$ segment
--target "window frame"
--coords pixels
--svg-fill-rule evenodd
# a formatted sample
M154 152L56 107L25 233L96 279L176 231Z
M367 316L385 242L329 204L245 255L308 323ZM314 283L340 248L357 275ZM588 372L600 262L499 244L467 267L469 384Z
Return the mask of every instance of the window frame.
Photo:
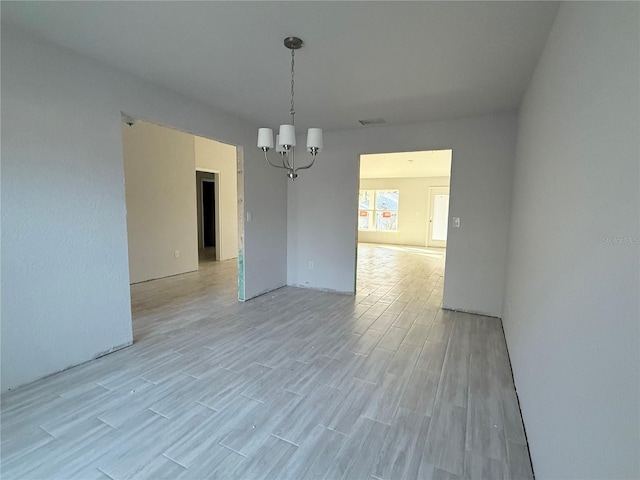
M400 194L399 189L390 188L382 189L374 189L366 188L359 190L358 213L358 232L365 232L392 233L399 233L399 200ZM392 192L397 194L397 208L393 209L388 208L382 209L377 208L378 198L378 194L382 192L387 193ZM385 212L391 212L391 217L395 212L395 229L378 229L378 214L383 215ZM362 208L362 197L365 192L372 192L372 197L369 201L368 208ZM367 222L370 228L361 228L362 221L361 217L367 217L368 221ZM365 216L362 212L366 212Z

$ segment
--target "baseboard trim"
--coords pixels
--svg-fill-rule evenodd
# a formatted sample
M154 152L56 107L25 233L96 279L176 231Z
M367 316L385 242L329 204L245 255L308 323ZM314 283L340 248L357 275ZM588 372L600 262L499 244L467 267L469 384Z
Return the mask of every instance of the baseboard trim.
M17 385L2 391L1 393L4 394L29 385L35 382L40 381L89 362L91 362L99 358L104 356L115 352L133 345L133 339L129 341L119 345L113 347L108 350L98 353L89 359L76 364L70 365L54 372L45 375L39 378L30 381L26 383Z
M445 310L464 313L479 315L492 318L497 318L501 320L502 318L498 316L491 314L479 311L474 310L462 309L445 306L443 305L443 309Z
M355 296L355 292L351 291L344 291L333 289L317 287L313 287L306 285L295 284L291 284L287 286L289 286L302 289L330 293L334 293L338 294L351 296Z

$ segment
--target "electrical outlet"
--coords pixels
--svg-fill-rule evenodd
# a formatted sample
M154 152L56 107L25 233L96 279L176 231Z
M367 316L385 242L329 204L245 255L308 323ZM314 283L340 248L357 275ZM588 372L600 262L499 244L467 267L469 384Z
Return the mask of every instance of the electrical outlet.
M175 258L179 258L180 256L180 252L179 250L175 250L174 252L174 256Z
M313 270L314 268L314 263L313 261L309 261L308 264L308 268L309 270Z

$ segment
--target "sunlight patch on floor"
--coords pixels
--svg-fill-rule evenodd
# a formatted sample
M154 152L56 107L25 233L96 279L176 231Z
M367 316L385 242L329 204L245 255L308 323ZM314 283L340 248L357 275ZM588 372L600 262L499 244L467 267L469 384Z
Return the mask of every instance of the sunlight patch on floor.
M377 248L381 248L390 250L399 251L410 253L423 256L427 256L435 258L439 258L444 257L446 253L446 249L442 248L436 249L424 247L419 247L399 245L381 244L368 244L373 245Z

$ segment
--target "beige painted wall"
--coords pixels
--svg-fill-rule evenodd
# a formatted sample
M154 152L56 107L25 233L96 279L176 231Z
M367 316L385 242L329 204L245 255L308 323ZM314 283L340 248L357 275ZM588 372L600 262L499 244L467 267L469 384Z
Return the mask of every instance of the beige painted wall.
M131 126L122 124L122 133L126 195L130 282L134 283L196 270L198 266L195 191L194 136L171 129L140 121Z
M219 233L216 247L219 251L219 261L238 257L238 228L237 205L237 155L235 146L213 141L206 138L195 136L195 168L199 170L217 172L219 181L216 186L219 190L218 198L219 202L218 212L219 216Z
M372 232L358 231L358 241L362 242L405 245L426 246L429 211L429 188L436 186L449 186L450 177L426 177L424 178L400 178L360 179L360 189L390 189L399 190L399 209L398 232Z

